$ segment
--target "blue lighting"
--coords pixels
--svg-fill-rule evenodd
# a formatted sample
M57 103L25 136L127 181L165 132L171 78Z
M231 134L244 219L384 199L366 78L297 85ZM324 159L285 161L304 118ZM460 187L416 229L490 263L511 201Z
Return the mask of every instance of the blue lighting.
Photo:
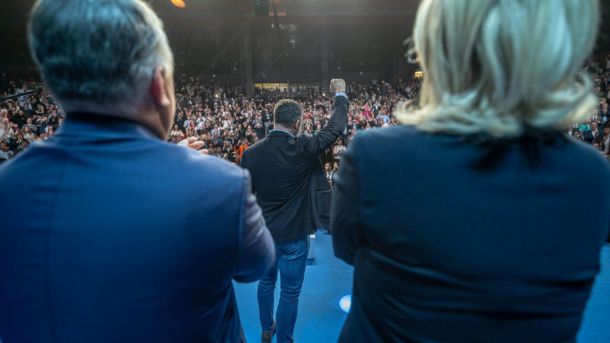
M351 295L346 295L340 299L339 304L340 307L344 312L349 313L351 306Z

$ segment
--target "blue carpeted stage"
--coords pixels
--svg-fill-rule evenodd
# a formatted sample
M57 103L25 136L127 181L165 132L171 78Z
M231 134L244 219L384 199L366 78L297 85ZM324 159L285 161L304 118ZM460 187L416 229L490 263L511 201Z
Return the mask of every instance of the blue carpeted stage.
M313 265L308 266L302 292L298 318L295 330L295 338L298 343L313 343L336 342L346 315L341 309L339 304L342 297L351 292L352 268L333 256L330 236L318 234L314 243L315 247L316 261ZM579 343L593 343L610 342L610 246L606 246L602 254L602 271L598 278L585 315L585 319L579 337ZM240 313L248 342L260 342L260 334L256 298L256 283L251 284L236 284L236 290ZM276 305L279 291L276 287Z

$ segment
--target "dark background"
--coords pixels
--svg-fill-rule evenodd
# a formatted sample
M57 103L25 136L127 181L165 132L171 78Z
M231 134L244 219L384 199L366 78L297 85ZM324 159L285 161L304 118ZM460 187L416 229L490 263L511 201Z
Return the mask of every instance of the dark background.
M272 0L186 0L187 8L179 9L170 4L170 0L151 0L151 4L163 20L175 55L178 74L185 74L234 83L257 82L276 82L319 83L333 77L342 77L351 81L381 79L391 81L412 76L415 66L406 63L404 41L410 34L419 0L275 0L276 19ZM35 0L13 0L0 6L0 73L6 73L9 78L37 76L28 51L26 39L26 25L28 13ZM610 51L610 21L603 20L600 39L596 53ZM610 1L604 0L603 18L610 17Z

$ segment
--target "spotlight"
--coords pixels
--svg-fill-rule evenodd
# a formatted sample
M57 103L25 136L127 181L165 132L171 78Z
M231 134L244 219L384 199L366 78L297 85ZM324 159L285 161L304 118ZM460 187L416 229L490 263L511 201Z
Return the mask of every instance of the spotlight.
M184 0L170 0L171 3L176 7L181 8L185 8L186 6L186 4Z
M351 306L351 295L346 295L340 299L339 305L340 307L344 312L349 313Z

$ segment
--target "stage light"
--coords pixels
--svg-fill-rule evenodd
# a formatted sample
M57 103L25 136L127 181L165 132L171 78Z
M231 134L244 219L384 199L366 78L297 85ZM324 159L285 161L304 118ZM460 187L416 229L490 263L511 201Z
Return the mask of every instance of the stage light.
M351 295L346 295L340 299L339 304L340 307L344 312L349 313L351 306Z
M170 0L171 3L176 7L181 8L185 8L186 6L186 4L184 0Z

